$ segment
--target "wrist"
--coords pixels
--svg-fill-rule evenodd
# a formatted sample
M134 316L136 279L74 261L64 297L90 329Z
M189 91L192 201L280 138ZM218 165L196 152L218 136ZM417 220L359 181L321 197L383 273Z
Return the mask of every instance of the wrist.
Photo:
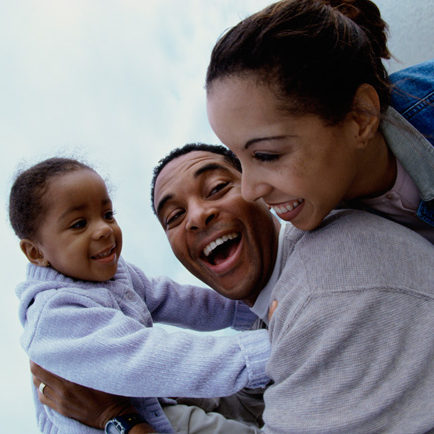
M104 410L100 415L100 426L103 431L105 427L110 420L120 416L124 416L132 414L137 414L137 410L130 404L129 400L126 400L122 402L117 402L116 404L107 406Z
M132 413L128 414L119 415L107 421L104 428L104 432L107 434L130 434L132 429L136 426L144 423L143 417L137 413ZM143 431L137 430L136 433L150 432L148 431Z
M156 432L146 423L140 423L131 428L128 434L156 434Z

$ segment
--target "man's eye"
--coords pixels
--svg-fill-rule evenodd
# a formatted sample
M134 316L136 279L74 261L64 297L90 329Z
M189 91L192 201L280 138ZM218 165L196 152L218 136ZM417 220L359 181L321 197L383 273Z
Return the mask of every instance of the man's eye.
M177 211L172 213L167 217L165 221L165 225L166 227L172 225L178 221L179 219L184 213L184 211L179 210Z
M208 195L208 197L209 197L217 193L226 187L229 183L230 182L221 182L212 188Z
M257 160L265 162L272 161L279 159L280 155L279 154L269 153L257 152L253 154L253 158Z
M72 224L70 228L73 229L83 229L86 225L86 220L82 219L77 221L73 224Z

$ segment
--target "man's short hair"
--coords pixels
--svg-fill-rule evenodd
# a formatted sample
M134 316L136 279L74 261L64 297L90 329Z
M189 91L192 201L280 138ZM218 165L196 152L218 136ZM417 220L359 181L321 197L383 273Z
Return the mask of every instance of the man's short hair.
M240 162L233 152L221 145L213 145L202 143L190 143L180 147L176 148L158 162L158 163L153 170L153 177L151 183L151 205L155 215L156 211L154 205L154 193L156 181L160 173L169 162L185 154L196 151L204 151L222 155L226 161L234 167L237 171L241 172L241 166Z

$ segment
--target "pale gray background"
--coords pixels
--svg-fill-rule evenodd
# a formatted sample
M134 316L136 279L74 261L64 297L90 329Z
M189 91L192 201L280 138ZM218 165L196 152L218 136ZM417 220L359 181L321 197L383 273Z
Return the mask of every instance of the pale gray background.
M34 420L27 359L19 344L21 328L17 318L17 302L14 292L15 285L23 279L26 261L9 226L6 209L11 179L20 164L29 164L53 155L77 155L86 159L111 181L118 219L124 231L124 258L142 267L150 275L166 274L183 282L196 282L174 259L164 235L150 209L149 188L152 166L172 148L190 141L218 142L207 124L203 83L211 47L222 32L245 16L271 2L264 0L96 0L92 1L44 0L0 0L0 142L2 151L0 176L1 196L0 218L1 256L0 329L2 345L0 372L0 433L38 433ZM390 26L390 48L397 59L387 64L391 71L434 57L433 0L377 0L378 4Z

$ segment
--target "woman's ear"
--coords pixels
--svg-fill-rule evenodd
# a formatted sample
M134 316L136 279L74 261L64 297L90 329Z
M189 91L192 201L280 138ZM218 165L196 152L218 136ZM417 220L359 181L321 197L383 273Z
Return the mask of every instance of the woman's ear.
M366 83L359 86L354 96L352 114L354 119L358 126L358 138L361 146L365 146L367 142L375 136L378 131L380 120L380 103L378 94L374 87Z
M28 239L22 239L20 242L20 248L31 263L40 266L46 267L50 265L48 261L44 256L43 252L40 250L34 242Z

